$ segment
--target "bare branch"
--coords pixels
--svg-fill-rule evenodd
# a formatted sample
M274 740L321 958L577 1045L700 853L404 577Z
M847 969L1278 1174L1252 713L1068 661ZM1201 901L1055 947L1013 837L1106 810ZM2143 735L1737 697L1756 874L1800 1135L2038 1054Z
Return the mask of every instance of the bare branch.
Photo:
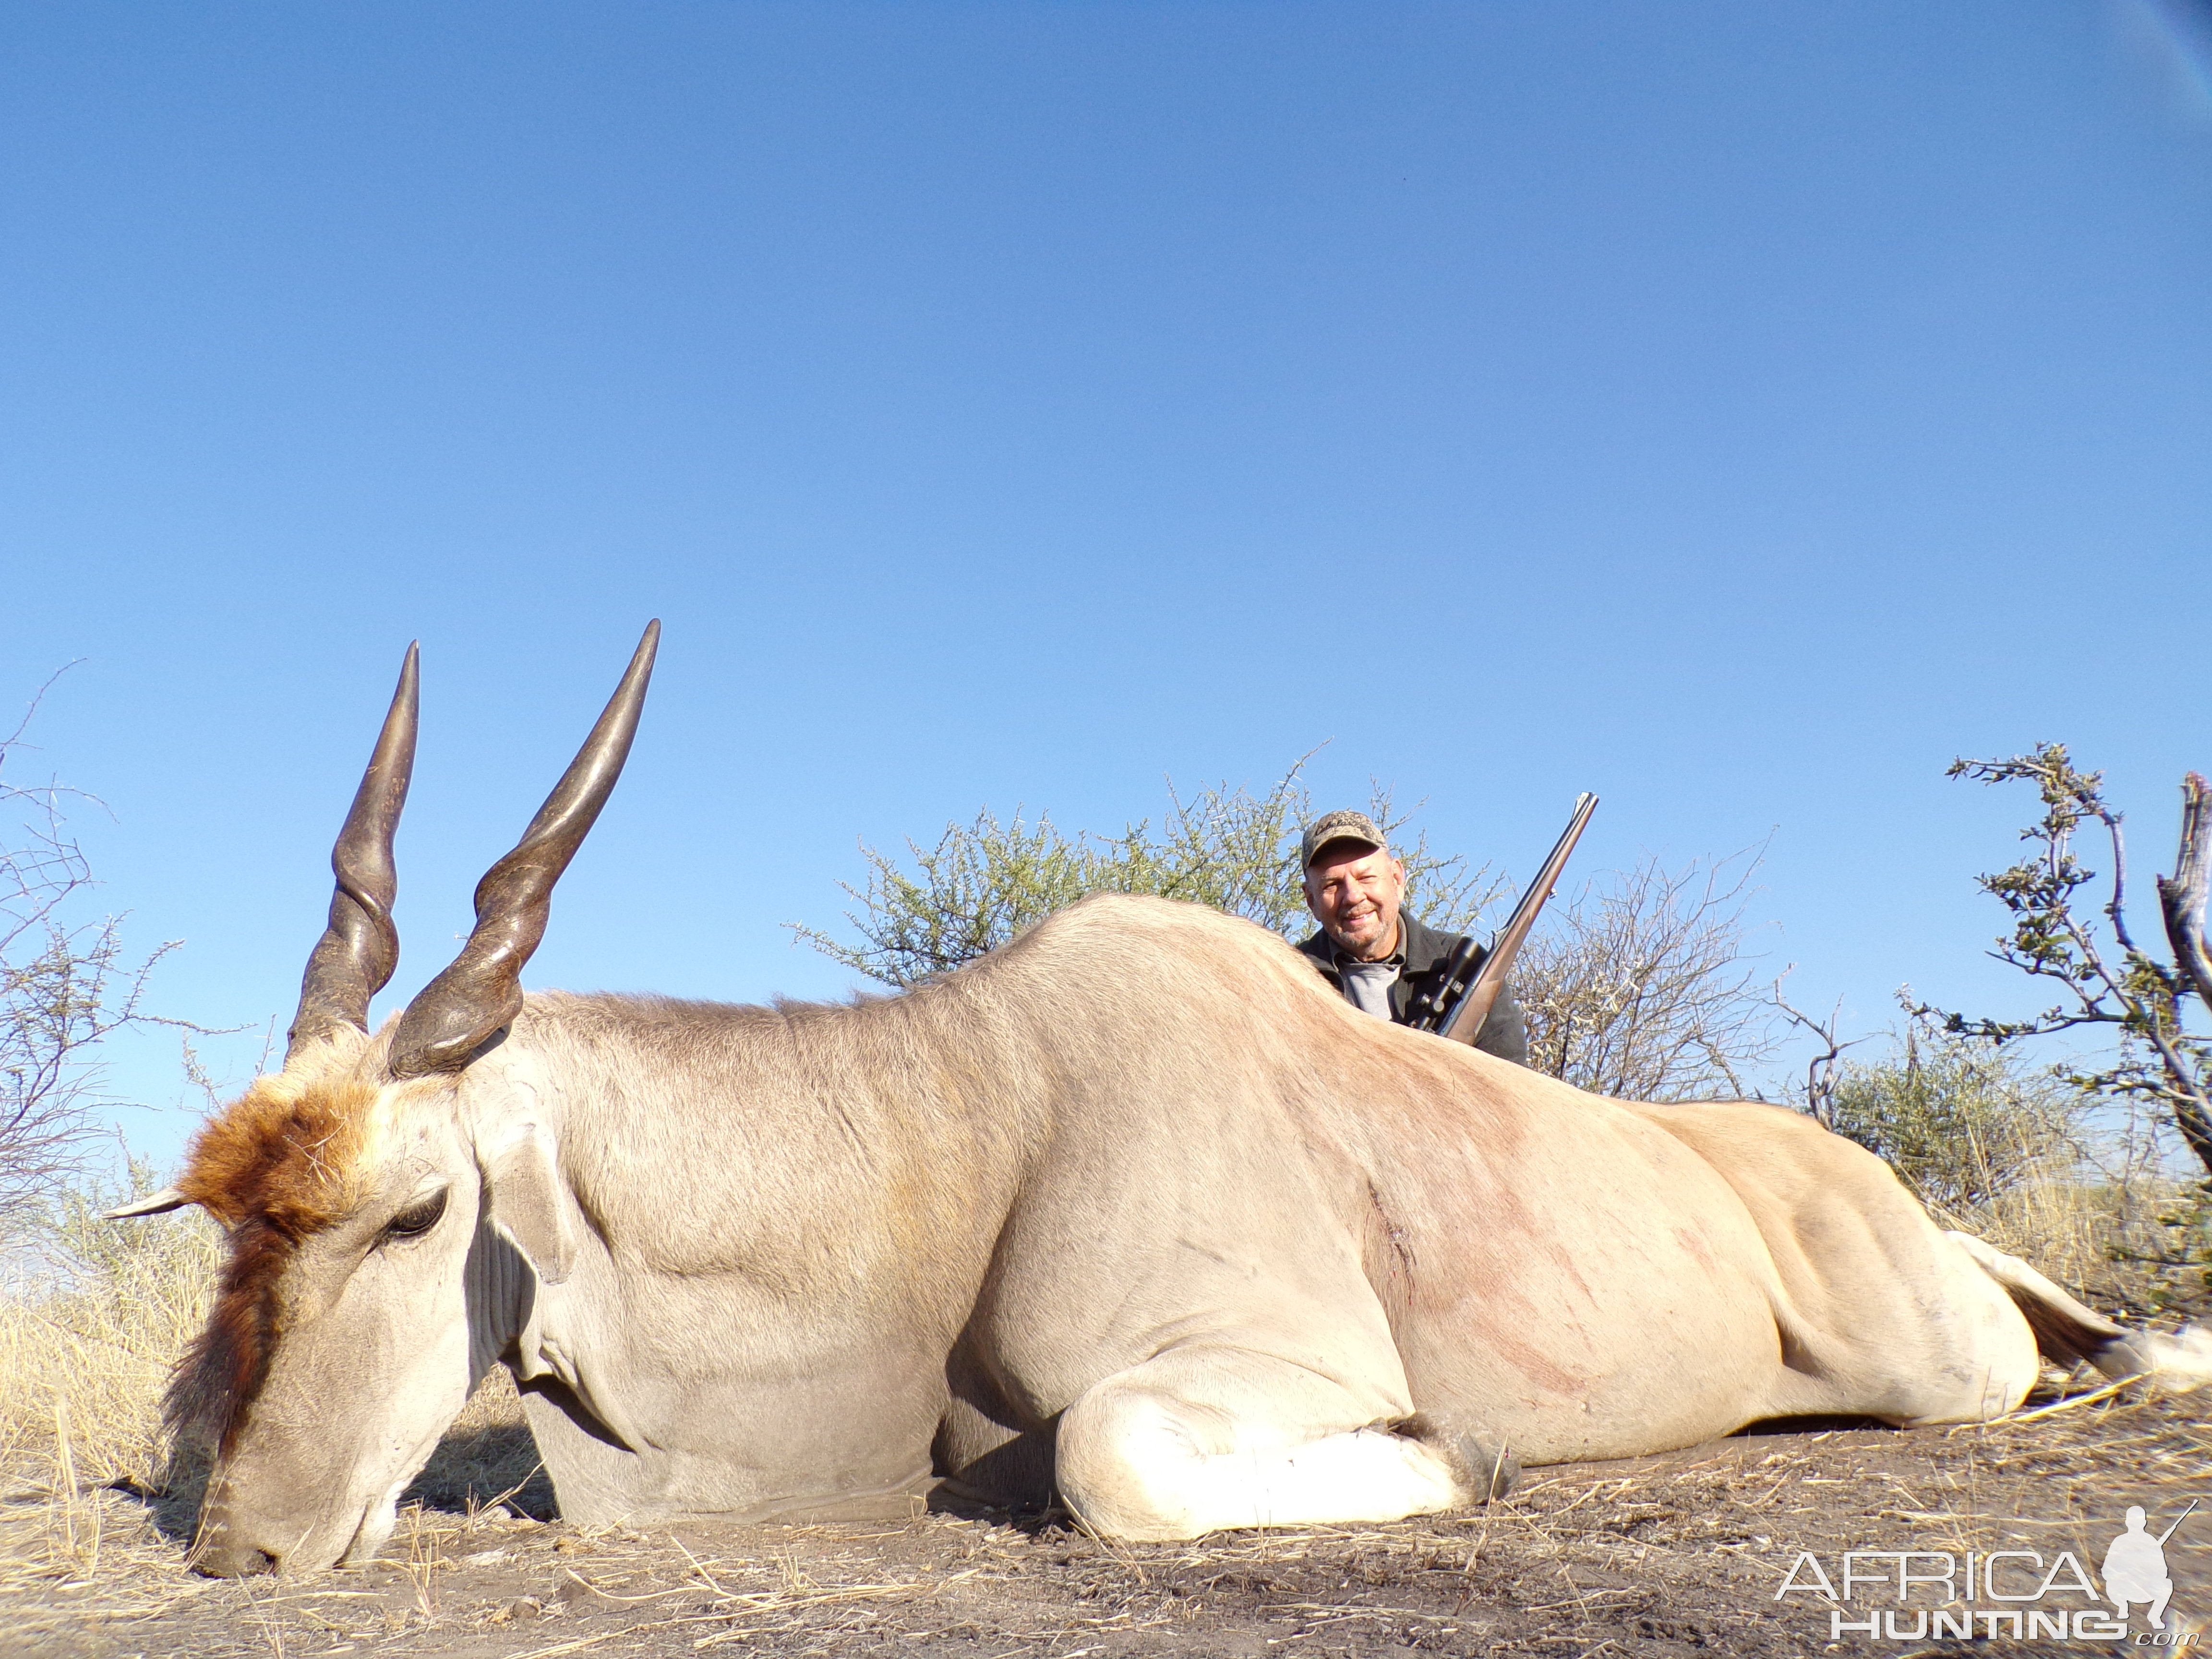
M2183 814L2174 877L2157 880L2166 934L2179 969L2207 1011L2212 1011L2212 955L2208 955L2204 937L2208 891L2212 890L2212 790L2203 775L2191 770L2183 782Z
M2100 808L2098 814L2108 830L2112 852L2113 869L2111 894L2104 910L2123 952L2130 957L2139 955L2129 933L2125 915L2126 857L2122 815Z
M1836 1035L1843 1005L1840 998L1826 1019L1818 1020L1794 1006L1782 993L1788 974L1795 969L1794 963L1773 982L1771 1003L1790 1023L1808 1033L1825 1046L1809 1059L1806 1070L1805 1097L1808 1111L1823 1127L1833 1128L1838 1061L1844 1052L1867 1040L1863 1037L1844 1041Z
M22 739L39 702L55 682L50 678L13 733L0 742L0 1220L27 1206L79 1169L99 1100L96 1048L108 1035L128 1025L184 1023L149 1016L143 1006L149 975L175 945L165 945L136 963L125 957L118 916L77 918L94 884L89 865L65 822L64 803L93 799L54 781L24 787L4 776L27 746Z
M1516 993L1529 1021L1529 1064L1593 1092L1625 1098L1661 1100L1745 1095L1743 1073L1772 1052L1771 1012L1744 950L1744 911L1762 848L1710 863L1699 860L1671 872L1648 857L1633 870L1592 882L1553 908L1524 951L1516 974Z
M2158 884L2176 960L2171 967L2149 957L2134 941L2125 916L2126 863L2121 816L2103 799L2100 775L2076 770L2063 744L2045 743L2031 753L2000 761L1958 761L1949 774L1989 782L2024 781L2037 784L2045 811L2022 836L2039 850L2010 868L1979 878L1981 887L2007 906L2014 923L1993 955L2033 976L2057 981L2073 995L2075 1009L2053 1008L2024 1022L1972 1018L1923 1006L1914 1012L1940 1018L1945 1031L2002 1042L2090 1025L2118 1028L2118 1060L2103 1069L2069 1073L2073 1084L2094 1093L2155 1103L2209 1170L2212 1169L2212 1044L2184 1030L2179 1000L2192 988L2203 997L2212 974L2201 975L2207 834L2203 781L2194 773L2185 785L2182 846L2176 878ZM2101 909L2120 956L2117 965L2100 950L2095 933L2071 908L2074 894L2096 878L2072 857L2074 830L2092 817L2106 826L2113 851L2112 888Z

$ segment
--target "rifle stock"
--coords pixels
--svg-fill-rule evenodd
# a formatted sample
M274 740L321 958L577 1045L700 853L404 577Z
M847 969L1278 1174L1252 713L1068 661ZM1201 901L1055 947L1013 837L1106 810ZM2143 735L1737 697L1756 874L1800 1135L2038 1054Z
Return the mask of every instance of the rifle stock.
M1473 1046L1503 989L1515 960L1597 804L1597 796L1586 793L1579 796L1571 820L1505 925L1494 938L1491 950L1466 992L1441 1029L1441 1036Z

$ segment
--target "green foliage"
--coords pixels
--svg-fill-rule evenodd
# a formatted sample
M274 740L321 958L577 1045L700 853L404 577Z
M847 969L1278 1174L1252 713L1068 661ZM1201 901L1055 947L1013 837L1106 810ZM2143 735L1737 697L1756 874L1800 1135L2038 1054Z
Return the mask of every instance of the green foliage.
M2035 786L2045 811L2021 836L2033 849L2015 865L1978 878L1979 886L2003 904L2013 922L1992 954L2031 976L2061 987L2062 1000L2027 1020L1974 1018L1921 1004L1912 1012L1936 1019L1950 1035L1981 1037L1998 1045L2066 1031L2102 1028L2116 1040L2105 1064L2084 1064L2064 1072L2067 1085L2087 1094L2127 1103L2146 1103L2175 1127L2207 1169L2212 1170L2212 1105L2205 1086L2212 1073L2212 1042L2184 1029L2185 1002L2192 991L2186 975L2139 949L2130 931L2126 913L2126 853L2122 816L2104 799L2101 774L2079 771L2063 744L2045 743L2027 754L2001 760L1958 760L1946 774L1990 784L2024 781ZM2090 825L2105 830L2112 854L2111 886L2101 927L2076 912L2075 896L2100 877L2075 858L2075 834Z
M1832 1079L1829 1103L1831 1127L1886 1159L1922 1200L1954 1212L1988 1205L2030 1180L2072 1170L2081 1155L2077 1130L2087 1102L2077 1088L2045 1073L2029 1073L1996 1042L1917 1024L1908 1028L1899 1052L1878 1062L1838 1062Z
M811 927L789 923L795 936L839 962L886 985L906 986L988 953L1054 912L1093 893L1152 894L1211 906L1291 937L1309 927L1297 866L1297 838L1314 811L1301 761L1262 793L1219 784L1186 800L1170 786L1170 804L1156 831L1146 819L1106 836L1065 833L1046 814L1002 823L987 808L970 824L951 823L933 848L908 844L910 864L864 843L865 882L844 889L858 906L845 917L858 939L842 940ZM1430 854L1425 833L1405 844L1388 793L1377 787L1370 808L1408 866L1409 899L1434 924L1459 931L1469 927L1504 888L1487 868Z
M2159 1315L2179 1310L2193 1311L2212 1298L2212 1180L2188 1182L2155 1217L2160 1232L2148 1249L2135 1250L2118 1243L2108 1251L2113 1259L2165 1274L2166 1279L2146 1299L2150 1311Z

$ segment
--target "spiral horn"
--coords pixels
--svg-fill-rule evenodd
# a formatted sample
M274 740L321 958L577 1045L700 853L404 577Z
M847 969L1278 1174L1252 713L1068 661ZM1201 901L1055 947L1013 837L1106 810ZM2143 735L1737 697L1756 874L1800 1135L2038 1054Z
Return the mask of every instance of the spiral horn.
M419 642L410 643L380 735L332 851L331 861L336 884L325 931L312 951L303 976L301 1000L288 1034L288 1058L342 1025L366 1030L371 997L390 980L398 963L399 938L391 913L398 886L392 839L409 791L418 724Z
M592 827L619 777L638 724L661 628L656 619L648 624L625 674L577 756L512 850L492 866L475 890L476 927L457 958L410 1002L394 1034L388 1065L395 1078L459 1069L484 1042L511 1022L523 1005L519 975L543 938L553 888Z

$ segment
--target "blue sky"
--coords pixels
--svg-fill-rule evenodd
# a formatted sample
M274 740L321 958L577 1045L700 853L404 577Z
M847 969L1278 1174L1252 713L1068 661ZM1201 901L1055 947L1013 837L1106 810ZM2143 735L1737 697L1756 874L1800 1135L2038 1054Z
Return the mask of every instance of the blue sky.
M424 644L422 753L401 843L403 961L381 1014L448 960L481 869L510 843L584 732L648 616L668 629L642 736L617 799L562 887L529 983L756 998L842 994L847 979L779 925L835 921L859 842L926 838L985 803L1102 830L1158 811L1165 782L1268 781L1307 749L1328 801L1388 780L1442 845L1529 867L1583 787L1605 797L1581 866L1727 852L1773 835L1756 911L1803 995L1878 1025L1894 987L2015 1011L2027 995L1980 955L1998 919L1970 877L2007 859L2027 802L1941 780L1948 760L2061 738L2112 776L2145 872L2169 860L2180 773L2212 763L2202 666L2212 599L2212 117L2201 4L1775 4L9 7L0 11L0 694L15 704L65 661L27 758L108 803L79 825L134 941L185 940L155 985L162 1010L219 1026L287 1016L328 895L326 854L408 639ZM166 1155L190 1121L166 1039L118 1051L131 1135ZM258 1042L213 1045L234 1081Z

